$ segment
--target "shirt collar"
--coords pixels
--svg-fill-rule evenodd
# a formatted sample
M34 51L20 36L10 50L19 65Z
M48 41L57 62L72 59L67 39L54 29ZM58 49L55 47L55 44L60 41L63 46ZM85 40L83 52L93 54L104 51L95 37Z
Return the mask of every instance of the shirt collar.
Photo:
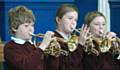
M11 39L12 40L16 43L19 44L24 44L26 41L22 39L18 38L12 36ZM34 43L30 40L27 41L30 42L32 44Z
M64 33L57 30L56 31L66 40L68 40L72 37L70 35L68 36Z

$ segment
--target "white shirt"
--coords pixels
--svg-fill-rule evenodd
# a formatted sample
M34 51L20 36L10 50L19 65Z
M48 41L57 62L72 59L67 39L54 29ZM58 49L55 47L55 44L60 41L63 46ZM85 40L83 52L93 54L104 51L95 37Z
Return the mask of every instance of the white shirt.
M16 43L19 44L23 44L27 41L26 40L25 40L18 38L12 36L11 39L12 40ZM32 45L34 43L30 40L28 40L28 43L29 41Z
M68 40L72 37L70 35L68 36L64 33L57 30L56 31L66 40Z

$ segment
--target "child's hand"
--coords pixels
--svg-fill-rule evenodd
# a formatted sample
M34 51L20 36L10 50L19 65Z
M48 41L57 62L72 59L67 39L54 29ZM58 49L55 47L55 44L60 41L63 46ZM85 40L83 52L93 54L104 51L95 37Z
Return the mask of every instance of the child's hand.
M116 33L112 32L107 32L106 35L107 38L110 39L115 38L116 37Z
M79 38L79 44L81 44L83 46L85 43L87 39L91 37L92 36L88 34L91 34L89 33L90 27L89 29L87 25L83 26L85 25L83 23L81 30Z
M43 38L43 40L40 46L39 47L44 51L49 45L51 41L55 39L53 36L54 36L54 32L50 31L47 31Z

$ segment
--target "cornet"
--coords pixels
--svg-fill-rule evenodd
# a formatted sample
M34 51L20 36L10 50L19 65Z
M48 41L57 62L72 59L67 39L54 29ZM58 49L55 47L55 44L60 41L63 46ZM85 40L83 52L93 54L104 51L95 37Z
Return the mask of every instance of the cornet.
M54 56L57 57L62 54L63 55L67 56L68 54L68 52L64 50L62 50L58 41L64 42L68 42L63 39L58 37L55 38L57 39L52 41L47 49L45 49L44 53L48 55ZM36 43L36 39L37 37L44 38L44 34L38 33L40 34L34 34L30 33L30 36L31 34L34 38L35 36L34 41L35 46L37 46Z
M103 34L103 37L100 38L95 37L93 34L89 39L87 39L85 45L84 45L84 51L87 52L88 54L94 53L94 54L99 55L100 53L106 53L106 52L109 52L113 54L117 54L117 53L120 53L120 39L118 37L115 37L115 38L109 39L106 34ZM89 32L88 34L90 34ZM95 42L93 43L93 41ZM96 45L95 45L96 42ZM76 30L77 31L77 30ZM97 47L96 46L97 46ZM97 48L97 49L96 49ZM112 51L112 52L111 52Z

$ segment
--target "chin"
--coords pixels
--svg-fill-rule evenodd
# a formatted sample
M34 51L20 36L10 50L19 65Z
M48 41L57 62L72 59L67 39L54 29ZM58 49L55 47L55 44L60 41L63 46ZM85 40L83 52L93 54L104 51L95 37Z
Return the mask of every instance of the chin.
M27 39L32 39L32 37L31 37Z
M70 34L74 31L69 31L69 35Z
M95 34L94 36L98 38L101 38L103 36L100 34Z
M68 31L70 32L71 33L75 30L72 29Z
M31 40L33 38L31 37L27 38L25 39L27 40Z
M99 38L103 38L103 35L98 35Z
M25 39L27 41L32 39Z
M71 30L70 30L68 31L64 32L68 34L72 32Z

